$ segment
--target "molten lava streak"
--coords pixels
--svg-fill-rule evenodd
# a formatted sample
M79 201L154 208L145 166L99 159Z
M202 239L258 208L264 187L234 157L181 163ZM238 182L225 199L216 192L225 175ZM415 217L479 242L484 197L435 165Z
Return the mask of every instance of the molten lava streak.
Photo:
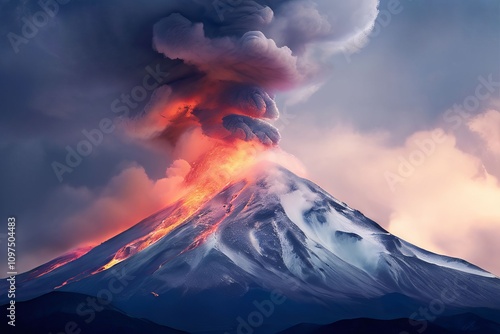
M36 278L45 275L62 266L77 259L85 254L93 248L89 246L90 247L82 247L69 252L51 261L46 264L39 267L32 272L33 277L31 278Z
M237 142L227 143L221 142L198 159L193 165L185 180L185 186L187 190L187 194L170 216L164 219L160 225L154 230L148 234L131 242L117 251L112 259L106 264L93 273L104 271L123 261L133 255L154 244L173 230L182 224L190 217L205 203L218 193L233 180L233 178L253 164L258 153L263 151L267 148L262 144L254 142L235 141ZM200 241L204 239L203 235L199 240ZM207 234L211 233L207 230Z

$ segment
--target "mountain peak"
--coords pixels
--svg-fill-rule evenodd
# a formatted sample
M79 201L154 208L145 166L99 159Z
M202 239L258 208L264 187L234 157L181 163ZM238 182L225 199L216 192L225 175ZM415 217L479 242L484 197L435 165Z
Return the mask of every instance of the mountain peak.
M113 298L113 304L131 315L191 332L216 325L225 326L242 311L241 306L277 290L288 300L281 309L284 323L291 325L287 311L295 303L306 305L299 317L301 322L330 322L347 317L402 317L412 313L416 306L427 303L445 290L454 295L453 307L447 311L468 310L480 307L500 309L500 283L495 276L464 261L430 253L391 234L356 210L334 198L314 183L299 177L280 165L266 162L256 166L192 211L184 211L189 199L182 200L155 214L76 259L35 278L29 273L20 276L20 300L29 299L54 290L95 295L109 284L110 278L117 273L130 279L127 289ZM217 300L226 310L209 319L205 314L212 307L211 300ZM185 313L197 318L197 324L185 323ZM164 309L170 309L166 316Z

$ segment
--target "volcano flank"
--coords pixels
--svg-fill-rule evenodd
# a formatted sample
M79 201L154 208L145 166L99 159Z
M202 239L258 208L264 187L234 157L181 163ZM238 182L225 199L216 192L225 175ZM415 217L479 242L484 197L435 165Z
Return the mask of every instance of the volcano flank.
M414 331L426 327L458 333L472 322L484 330L498 330L500 315L500 280L493 275L465 261L431 253L394 236L358 211L331 196L318 186L273 163L260 163L253 169L215 194L157 240L140 249L136 249L137 241L151 236L152 231L168 228L165 224L186 203L181 200L149 217L77 258L65 256L18 276L18 299L26 310L37 305L37 311L26 315L31 324L41 323L53 330L47 319L70 313L82 326L106 316L108 328L115 328L117 319L128 318L129 328L151 326L151 332L183 331L191 333L275 333L281 331L292 333L318 333L329 324L344 321L336 331L341 333L354 324L358 327L370 319L385 328L408 328ZM73 300L84 300L88 295L99 308ZM49 302L53 306L40 309L40 305ZM119 253L124 259L112 263ZM6 303L6 296L1 297L2 304Z

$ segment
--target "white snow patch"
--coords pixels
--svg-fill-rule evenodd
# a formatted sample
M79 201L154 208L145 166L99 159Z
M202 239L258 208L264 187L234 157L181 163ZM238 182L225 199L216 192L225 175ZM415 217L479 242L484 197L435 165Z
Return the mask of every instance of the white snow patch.
M333 210L326 215L327 221L326 223L315 222L309 223L304 220L303 214L314 206L314 201L319 197L304 185L298 184L299 189L293 192L285 194L280 197L281 204L290 220L300 228L306 235L309 240L319 243L328 250L344 260L365 271L371 271L375 269L378 263L380 253L388 253L384 246L375 238L372 231L356 224L335 210ZM351 240L340 241L335 235L335 231L340 231L354 233L364 238L359 241L349 241Z
M284 234L286 231L279 230L274 221L273 222L274 228L278 236L280 242L282 254L282 259L287 268L295 275L298 277L303 277L303 265L300 260L298 256L294 253L293 248Z
M249 238L252 245L262 257L263 253L258 240L255 235L255 231L254 230L250 230L252 231L249 231Z

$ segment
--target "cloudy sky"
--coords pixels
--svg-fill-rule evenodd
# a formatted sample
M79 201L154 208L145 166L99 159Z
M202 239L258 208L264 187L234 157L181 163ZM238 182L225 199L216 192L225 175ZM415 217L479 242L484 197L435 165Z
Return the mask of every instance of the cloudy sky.
M296 156L307 169L307 176L332 194L376 221L391 232L428 250L465 259L499 275L500 233L500 2L492 0L381 1L373 30L366 36L366 23L373 20L377 1L359 0L346 5L339 2L318 1L335 20L328 22L335 30L328 51L318 56L325 74L276 94L276 102L282 117L273 123L281 131L281 149ZM161 144L149 143L130 135L130 128L137 125L130 120L149 108L156 97L153 92L160 84L181 82L180 78L197 78L193 70L163 56L173 49L163 50L160 43L171 43L168 39L155 41L158 52L153 49L153 26L176 9L180 2L152 0L145 4L134 1L72 1L50 8L52 16L36 14L42 10L37 1L0 0L0 138L1 170L0 211L4 219L14 214L18 222L18 265L21 270L28 270L75 247L103 241L162 207L169 191L180 184L186 168L182 163L172 164L176 152ZM299 16L295 22L295 8L277 12L265 34L299 54L305 39L290 39L288 32L301 32ZM270 18L263 9L256 20L229 10L222 14L244 26L260 24ZM94 142L88 155L67 165L67 155L90 135ZM216 10L204 23L208 34L216 35L225 24L210 24L221 19ZM196 7L208 2L197 0L186 16L195 21L200 14ZM181 46L175 52L199 67L196 59ZM65 171L54 172L54 163L67 166ZM280 1L260 1L274 8ZM103 136L95 135L94 129L100 129Z

